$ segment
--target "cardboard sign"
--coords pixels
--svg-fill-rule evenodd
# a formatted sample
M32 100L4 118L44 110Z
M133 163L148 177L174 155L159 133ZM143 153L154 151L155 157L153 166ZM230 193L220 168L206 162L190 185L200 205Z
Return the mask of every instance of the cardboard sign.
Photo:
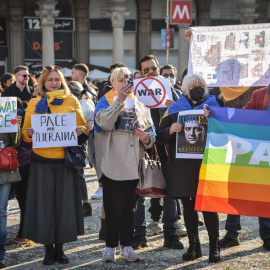
M17 118L16 120L17 114L17 98L15 97L0 97L0 133L14 133L18 131Z
M207 133L207 119L203 114L203 110L189 110L185 111L179 112L178 117L178 123L182 125L182 131L176 134L176 158L195 159L202 159L204 153L206 141Z
M165 101L168 99L172 99L172 93L170 85L169 79L161 77L157 76L159 77L148 77L134 80L134 94L137 96L138 100L145 104L146 107L151 108L160 108L165 107Z
M78 145L76 129L77 128L76 121L76 113L61 113L57 114L46 114L32 115L31 117L32 127L34 131L33 138L32 136L33 142L33 148L40 148L59 147L74 146Z

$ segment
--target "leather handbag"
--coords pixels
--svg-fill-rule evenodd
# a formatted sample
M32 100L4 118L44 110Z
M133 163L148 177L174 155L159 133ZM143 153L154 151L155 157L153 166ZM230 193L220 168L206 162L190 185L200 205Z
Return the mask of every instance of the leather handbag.
M66 166L77 170L82 169L87 166L86 165L85 161L86 155L85 150L83 145L77 145L79 146L74 146L66 147L65 150L65 164Z
M19 165L18 161L17 152L15 148L13 147L6 147L4 148L0 148L0 169L4 170L5 171L13 171L17 169L18 169Z
M166 186L164 178L162 171L161 164L157 151L155 144L152 149L154 148L155 152L155 158L153 158L153 154L149 157L148 153L145 153L145 157L140 161L139 166L139 179L135 193L143 197L158 198L165 196Z

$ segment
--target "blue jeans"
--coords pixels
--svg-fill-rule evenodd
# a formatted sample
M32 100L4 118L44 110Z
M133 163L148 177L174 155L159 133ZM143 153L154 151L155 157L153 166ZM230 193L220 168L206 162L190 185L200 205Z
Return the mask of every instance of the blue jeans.
M11 184L10 183L6 183L4 184L0 184L0 259L3 259L5 255L6 236L7 232L7 213L8 199L11 186Z
M89 138L88 139L88 157L89 161L94 168L96 169L95 151L95 141L94 132L92 131L91 130L88 134Z
M237 238L239 234L241 229L240 218L242 216L236 215L227 215L227 219L225 224L225 228L227 231L226 236L231 237L229 238L235 239ZM262 240L269 238L270 238L270 218L265 218L259 217L259 233Z
M166 196L164 197L163 198L163 216L162 221L164 224L164 234L168 234L171 235L175 233L176 231L176 223L178 219L177 214L177 209L176 200L171 199ZM145 210L145 199L144 197L140 197L137 203L137 208L135 214L135 235L146 235L146 231Z

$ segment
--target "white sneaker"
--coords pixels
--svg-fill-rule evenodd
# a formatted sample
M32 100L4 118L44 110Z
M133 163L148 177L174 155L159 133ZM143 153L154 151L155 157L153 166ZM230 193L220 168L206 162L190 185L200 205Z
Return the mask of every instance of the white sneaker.
M119 258L132 262L136 262L140 261L140 259L136 252L135 252L131 246L122 246L120 250L120 253Z
M96 191L91 197L92 199L96 199L99 200L103 199L103 188L101 187L99 187Z
M106 247L105 251L103 253L103 262L107 263L112 262L116 261L115 260L115 250L114 248Z
M187 231L184 225L178 221L176 224L176 234L179 236L185 236L187 235Z
M163 227L162 223L154 221L152 221L147 227L147 231L149 235L154 235L161 234L163 231Z

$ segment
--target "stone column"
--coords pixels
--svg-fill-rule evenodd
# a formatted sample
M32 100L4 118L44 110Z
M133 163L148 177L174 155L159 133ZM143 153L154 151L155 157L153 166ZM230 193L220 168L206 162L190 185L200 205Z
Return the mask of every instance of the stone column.
M136 54L137 62L136 60L137 64L141 58L146 55L151 54L151 25L152 27L151 18L151 4L152 0L136 0L138 9L138 18L137 27L138 25L137 34L137 45Z
M127 12L120 12L114 11L111 13L111 17L113 32L113 62L124 62L124 46L123 34L123 30L126 16L130 14Z
M73 16L76 18L75 23L75 48L74 52L75 54L74 58L80 62L87 63L89 63L89 32L90 28L89 9L89 0L81 0L79 1L72 1L73 3L73 8L74 12Z
M197 8L197 25L200 26L210 26L211 24L210 11L211 1L213 0L195 0Z
M22 8L17 8L13 7L15 8L10 8L9 12L10 28L10 32L9 55L9 71L13 71L13 70L15 66L24 64L24 50L23 29L23 13Z
M181 79L182 77L183 71L188 67L189 49L189 45L185 37L185 30L188 28L185 26L178 25L179 32L178 33L178 73L178 78Z
M239 0L239 3L238 8L239 6L240 22L242 24L253 24L258 16L259 14L256 13L256 0Z
M258 15L257 20L256 18L255 23L267 23L268 21L267 15L268 5L268 0L258 0L256 1L257 5L256 8L256 12Z
M38 3L39 7L39 11L36 11L36 15L40 17L41 21L42 29L42 65L45 66L50 65L54 65L55 63L54 46L54 33L53 29L55 18L59 15L59 11L54 9L57 3L57 1L50 1L40 0Z

